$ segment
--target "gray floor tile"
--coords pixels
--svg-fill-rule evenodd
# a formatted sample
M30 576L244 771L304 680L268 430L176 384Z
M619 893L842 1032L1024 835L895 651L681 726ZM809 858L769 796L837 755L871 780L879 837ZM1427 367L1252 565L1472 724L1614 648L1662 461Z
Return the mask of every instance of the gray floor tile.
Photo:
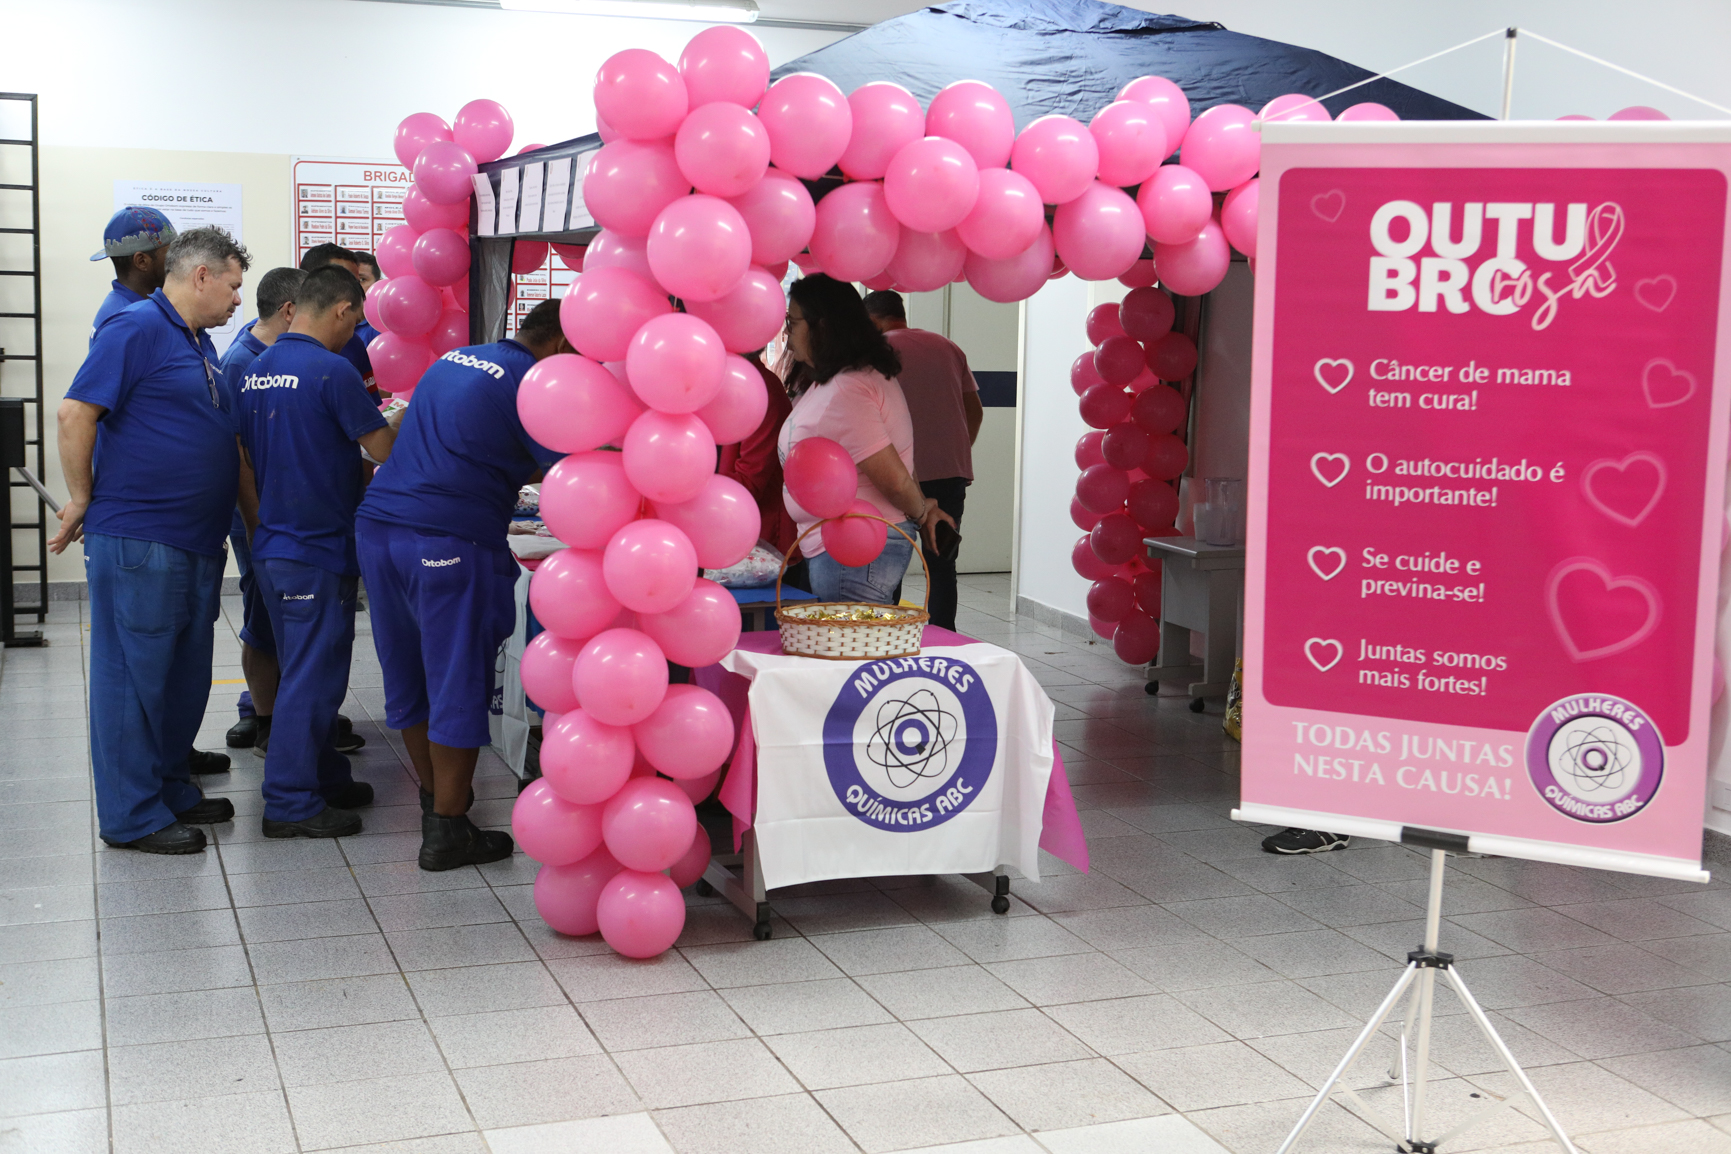
M1595 999L1515 1008L1505 1011L1507 1016L1585 1058L1598 1059L1688 1047L1696 1041L1690 1034L1630 1006Z
M265 1026L255 988L248 987L106 999L107 1042L111 1046L135 1045L263 1033Z
M249 943L276 942L377 933L379 928L367 901L357 898L244 908L235 911L243 938Z
M252 843L225 843L219 848L223 869L230 875L345 867L346 863L336 839L291 839L287 840L271 840Z
M407 971L480 965L498 962L516 962L532 960L535 956L521 933L512 922L496 924L457 926L438 929L399 931L385 935L401 969Z
M1024 999L981 967L969 966L862 976L857 979L859 985L898 1019L905 1021L950 1015L1019 1009L1029 1005Z
M274 1032L420 1018L420 1013L401 974L310 981L260 987L259 996L269 1027Z
M349 936L248 944L247 950L260 985L269 985L394 973L398 968L384 937L376 932Z
M8 1130L12 1120L31 1115L107 1108L107 1094L104 1054L99 1049L0 1060L0 1117L8 1120ZM0 1149L5 1149L8 1140L0 1129Z
M1731 1113L1731 1053L1719 1047L1703 1046L1605 1059L1597 1064L1626 1080L1676 1105L1691 1115L1701 1118Z
M214 1097L275 1091L280 1087L278 1069L269 1038L261 1033L237 1036L130 1046L116 1046L107 1051L111 1093L115 1105L180 1100L192 1093Z
M910 1028L954 1068L963 1073L1081 1059L1095 1056L1087 1047L1045 1014L1029 1009L929 1019L910 1023Z
M918 1146L963 1142L1017 1133L1018 1127L963 1077L945 1076L820 1091L814 1096L867 1154L885 1154Z
M951 1074L954 1070L904 1025L894 1023L770 1036L764 1041L809 1091Z
M1154 986L1105 954L1096 953L1054 958L1040 958L988 964L986 969L1033 1004L1043 1006L1104 999L1115 999L1156 992Z
M824 1110L808 1096L801 1094L694 1106L655 1112L655 1121L681 1154L734 1154L746 1150L759 1154L851 1154L857 1149Z
M102 1009L99 1000L0 1008L0 1058L24 1057L98 1048L103 1045Z
M849 978L735 988L722 991L721 995L739 1016L759 1035L765 1035L874 1024L892 1020L884 1008Z
M842 972L812 943L802 938L773 939L761 943L754 941L689 948L679 951L710 986L719 989L731 987L805 981L842 976Z
M474 1126L450 1075L441 1071L296 1087L286 1091L302 1150L318 1150L473 1130Z
M997 917L990 920L942 923L932 928L976 962L984 963L1092 952L1088 944L1056 923L1042 917L1015 918Z
M434 873L420 870L415 860L421 839L417 833L399 835L379 835L345 840L352 844L344 851L354 865L353 875L363 894L371 897L451 889L484 887L487 882L473 866ZM385 849L384 842L400 847L405 856L374 864L363 864L356 858L364 856L369 848Z
M128 953L142 953L239 944L241 940L233 911L225 908L185 913L106 918L101 921L100 949L104 956Z
M508 921L510 917L490 889L459 889L369 898L369 902L382 930L387 932L434 929L453 926L466 926Z
M853 893L806 897L772 899L777 913L788 920L800 933L812 935L911 924L916 921L915 915L887 896L872 889Z
M1562 973L1597 991L1614 995L1686 986L1707 984L1712 980L1693 969L1670 961L1647 950L1643 945L1624 943L1534 954L1535 959L1551 971Z
M98 908L102 918L226 909L230 906L229 892L223 878L216 874L202 874L197 876L124 882L101 883L97 887Z
M1157 946L1180 940L1204 938L1204 932L1160 906L1150 904L1129 908L1115 908L1053 915L1051 920L1097 949L1111 951Z
M1316 930L1233 938L1231 945L1285 977L1298 978L1370 970L1387 971L1390 959L1333 929Z
M108 997L161 993L172 993L253 985L254 981L244 948L236 945L150 953L116 955L105 960L102 977L103 990Z
M638 1111L644 1108L610 1058L603 1054L544 1061L459 1070L455 1076L476 1122L483 1130L571 1120Z
M6 1139L11 1149L36 1154L111 1154L109 1111L103 1108L19 1116L6 1123Z
M93 894L88 883L72 885L48 886L0 890L0 926L6 927L47 922L88 920L96 916L97 912ZM13 835L5 834L0 840L9 840Z
M809 941L844 973L854 976L937 968L968 964L968 957L949 943L927 925L886 928L817 936Z
M228 883L236 907L265 906L358 898L360 892L350 871L345 865L329 868L294 869L263 873L250 873L231 876Z
M1238 1038L1250 1038L1352 1025L1355 1019L1296 983L1284 981L1176 992L1177 999Z
M617 1064L644 1103L652 1109L666 1109L715 1102L796 1093L802 1089L761 1040L749 1038L627 1052L616 1056Z
M1684 966L1713 981L1731 981L1731 934L1720 933L1716 935L1643 941L1640 946L1647 952Z
M571 1005L556 1005L433 1018L428 1022L448 1063L452 1069L577 1056L599 1053L602 1048Z
M492 1154L569 1154L574 1151L605 1151L609 1154L674 1154L674 1149L647 1112L506 1128L487 1131L485 1144ZM454 1154L471 1154L466 1150Z
M1686 1031L1694 1038L1705 1041L1723 1043L1731 1042L1731 999L1726 996L1723 984L1716 986L1683 988L1622 995L1618 1000L1664 1022Z
M1585 1133L1680 1120L1686 1116L1681 1109L1595 1063L1581 1062L1528 1069L1527 1074L1552 1111L1573 1133ZM1515 1083L1506 1073L1497 1072L1475 1077L1470 1081L1500 1094L1508 1094ZM1521 1107L1524 1114L1532 1108Z
M1045 1013L1095 1051L1109 1057L1158 1049L1200 1045L1228 1040L1230 1036L1170 995L1159 994L1049 1007Z
M93 956L69 959L26 961L0 965L0 1008L6 1008L88 1000L100 996L101 990L97 960Z
M441 1072L446 1066L424 1023L417 1021L400 1021L286 1032L272 1036L284 1085L289 1088L371 1080L386 1072L398 1076Z
M219 1097L201 1097L118 1106L113 1109L114 1153L119 1154L179 1154L186 1150L187 1134L196 1134L199 1154L291 1154L298 1148L280 1090Z
M1184 1047L1144 1053L1119 1059L1120 1065L1174 1107L1187 1113L1215 1107L1310 1095L1311 1088L1244 1043L1233 1041L1194 1047Z
M423 1013L431 1018L568 1004L565 993L539 961L417 971L406 976Z
M1168 1113L1170 1108L1122 1070L1101 1058L1081 1061L1023 1067L972 1074L968 1080L1022 1127L1033 1132L1094 1125Z
M48 961L93 957L97 952L96 920L48 922L10 927L0 937L0 964Z
M1515 951L1536 952L1614 943L1616 938L1550 909L1534 908L1520 910L1464 915L1452 920L1467 929Z
M1165 991L1177 991L1262 982L1276 978L1274 971L1230 945L1211 938L1196 938L1172 942L1155 947L1115 951L1112 957Z
M703 979L678 952L671 952L641 962L608 952L549 960L546 964L548 970L575 1003L591 1001L702 990L709 988Z
M606 1049L612 1052L746 1037L751 1033L737 1013L712 990L698 991L583 1003L579 1008L586 1022Z

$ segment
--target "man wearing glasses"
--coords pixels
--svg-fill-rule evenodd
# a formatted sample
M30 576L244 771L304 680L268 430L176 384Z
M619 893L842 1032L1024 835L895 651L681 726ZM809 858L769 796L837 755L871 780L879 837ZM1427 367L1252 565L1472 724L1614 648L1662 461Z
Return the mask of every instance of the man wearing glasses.
M190 779L188 756L207 705L226 539L237 494L238 454L228 398L220 383L217 354L206 330L224 325L238 306L249 254L219 227L203 227L179 234L168 248L166 284L104 325L58 410L58 446L68 494L52 553L83 538L91 619L90 734L100 834L106 843L161 854L199 853L207 840L198 826L231 819L234 807L224 798L205 799Z

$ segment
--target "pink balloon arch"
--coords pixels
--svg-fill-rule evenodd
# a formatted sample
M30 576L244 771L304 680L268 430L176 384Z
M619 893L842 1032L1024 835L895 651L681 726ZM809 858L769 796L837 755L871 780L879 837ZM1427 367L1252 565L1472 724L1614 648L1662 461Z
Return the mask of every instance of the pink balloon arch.
M697 880L711 850L692 803L712 789L737 737L727 708L703 688L668 684L667 661L695 667L719 661L738 641L739 615L728 593L695 574L738 562L755 543L758 510L740 486L714 474L717 447L755 428L767 405L762 380L741 355L763 347L781 327L786 263L873 286L926 292L963 279L991 301L1022 301L1059 276L1121 281L1133 291L1089 316L1090 351L1071 371L1089 433L1078 445L1075 567L1090 580L1090 620L1126 662L1149 661L1158 639L1159 571L1140 558L1143 536L1175 532L1186 400L1173 385L1194 371L1197 349L1174 325L1173 294L1204 295L1225 278L1233 249L1254 258L1261 119L1328 119L1318 102L1294 94L1256 111L1220 104L1193 118L1184 92L1159 76L1136 79L1088 122L1046 115L1017 131L1009 103L987 84L967 79L941 90L926 109L901 85L878 81L845 95L828 78L803 72L773 83L763 47L739 27L715 26L693 37L675 65L646 49L620 51L601 64L592 92L602 144L583 173L582 197L602 230L585 246L552 246L578 277L561 301L560 323L575 352L542 360L519 385L519 413L530 436L568 455L546 475L541 516L568 548L535 571L529 601L546 629L522 657L523 685L548 712L542 777L521 794L512 818L518 842L539 863L536 908L559 933L596 934L626 957L651 957L671 947L685 924L681 887ZM415 174L401 225L379 247L392 279L369 303L382 382L405 393L467 327L468 201L477 167L510 151L513 121L496 101L471 100L450 123L431 113L409 115L396 129L396 154ZM790 502L822 519L830 548L867 561L883 547L883 527L858 516L855 466L838 445L813 439L802 442L785 465ZM806 183L840 167L846 182L815 203ZM1381 119L1387 110L1361 104L1342 119Z

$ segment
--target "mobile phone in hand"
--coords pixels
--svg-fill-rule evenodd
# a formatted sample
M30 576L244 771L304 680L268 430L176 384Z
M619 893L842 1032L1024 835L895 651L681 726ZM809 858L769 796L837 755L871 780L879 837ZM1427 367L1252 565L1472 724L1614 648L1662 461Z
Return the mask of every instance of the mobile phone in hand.
M957 558L962 541L962 537L957 528L946 521L939 520L934 527L934 533L936 548L936 555L942 560L953 561Z

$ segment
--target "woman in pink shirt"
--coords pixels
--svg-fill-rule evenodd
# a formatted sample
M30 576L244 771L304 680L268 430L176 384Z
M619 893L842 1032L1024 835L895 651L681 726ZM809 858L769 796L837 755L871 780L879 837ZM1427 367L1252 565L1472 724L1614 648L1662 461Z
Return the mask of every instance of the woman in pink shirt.
M855 288L819 273L796 281L789 290L788 337L795 368L789 383L796 399L779 435L778 450L783 463L794 445L808 437L826 437L844 446L858 469L858 496L910 535L923 531L929 544L937 520L952 521L913 479L913 431L906 403L895 377L900 370L899 357L870 319ZM824 549L819 532L805 538L800 549L808 560L811 591L821 599L890 603L911 558L912 546L901 534L891 531L881 557L864 567L841 566ZM784 490L786 505L802 533L817 520Z

